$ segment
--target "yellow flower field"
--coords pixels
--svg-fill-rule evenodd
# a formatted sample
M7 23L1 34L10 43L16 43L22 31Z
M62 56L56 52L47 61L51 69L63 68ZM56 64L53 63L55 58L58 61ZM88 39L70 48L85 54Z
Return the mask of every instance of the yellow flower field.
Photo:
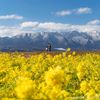
M66 54L70 51L64 52L53 56L47 53L43 53L34 55L31 55L27 57L22 53L14 52L16 53L0 53L0 100L18 100L16 99L25 100L29 100L40 99L45 100L43 99L50 100L100 100L100 55L97 53L86 53L82 55L75 53L77 52L73 52L70 54Z

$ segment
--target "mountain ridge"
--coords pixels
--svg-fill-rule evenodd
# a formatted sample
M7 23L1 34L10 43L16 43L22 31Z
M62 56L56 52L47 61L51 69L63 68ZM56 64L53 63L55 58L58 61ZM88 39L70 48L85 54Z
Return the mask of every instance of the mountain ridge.
M26 51L39 50L45 50L46 47L48 43L51 43L52 47L52 50L55 50L55 48L61 48L65 49L69 47L73 49L74 50L79 50L77 49L84 50L91 50L100 49L100 42L99 37L100 39L100 33L98 36L97 41L95 37L95 39L89 34L85 32L71 31L73 32L41 32L29 33L25 33L18 35L10 37L0 37L0 50L23 50L21 51L26 50Z

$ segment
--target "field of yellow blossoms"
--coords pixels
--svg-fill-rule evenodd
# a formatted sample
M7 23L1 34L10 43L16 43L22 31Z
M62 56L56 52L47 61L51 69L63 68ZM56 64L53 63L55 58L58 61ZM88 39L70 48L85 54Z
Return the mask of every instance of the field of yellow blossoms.
M62 52L58 54L53 56L47 53L43 53L34 55L27 56L27 57L22 53L14 52L16 53L0 53L0 100L18 100L16 99L23 100L32 100L36 99L47 100L100 100L100 54L96 53L93 53L77 54L77 52L73 52L69 54L67 54L70 50L65 51L67 52Z

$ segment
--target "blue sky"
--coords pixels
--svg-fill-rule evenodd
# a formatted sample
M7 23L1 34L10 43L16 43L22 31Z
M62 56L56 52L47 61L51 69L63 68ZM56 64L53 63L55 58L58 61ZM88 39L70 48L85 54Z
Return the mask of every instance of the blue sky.
M31 29L26 27L32 27L32 25L37 28L37 24L44 24L45 22L47 26L51 28L52 25L51 24L55 25L59 23L65 25L65 24L76 25L85 25L88 23L96 24L100 24L100 0L0 0L0 29L2 29L2 26L8 28L6 27L11 28L15 26L16 26L16 28L20 27L21 25L24 26L24 29L23 30ZM40 27L42 25L40 25L38 29L39 30L43 28L45 29L43 25ZM3 35L2 31L0 31L0 32ZM30 31L34 31L33 29ZM60 24L59 27L61 26ZM24 24L26 25L23 25Z

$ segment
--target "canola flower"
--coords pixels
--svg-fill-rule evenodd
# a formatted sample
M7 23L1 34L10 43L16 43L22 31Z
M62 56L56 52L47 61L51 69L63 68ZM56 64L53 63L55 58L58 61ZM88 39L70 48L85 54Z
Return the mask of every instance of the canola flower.
M53 56L49 54L44 53L33 55L31 55L27 57L25 57L24 53L17 53L19 52L11 53L0 53L0 99L3 100L19 100L17 99L24 100L32 100L36 99L49 100L94 100L100 100L100 55L95 53L88 53L81 55L80 55L74 51L75 52L69 53L71 49L69 47L67 51Z

